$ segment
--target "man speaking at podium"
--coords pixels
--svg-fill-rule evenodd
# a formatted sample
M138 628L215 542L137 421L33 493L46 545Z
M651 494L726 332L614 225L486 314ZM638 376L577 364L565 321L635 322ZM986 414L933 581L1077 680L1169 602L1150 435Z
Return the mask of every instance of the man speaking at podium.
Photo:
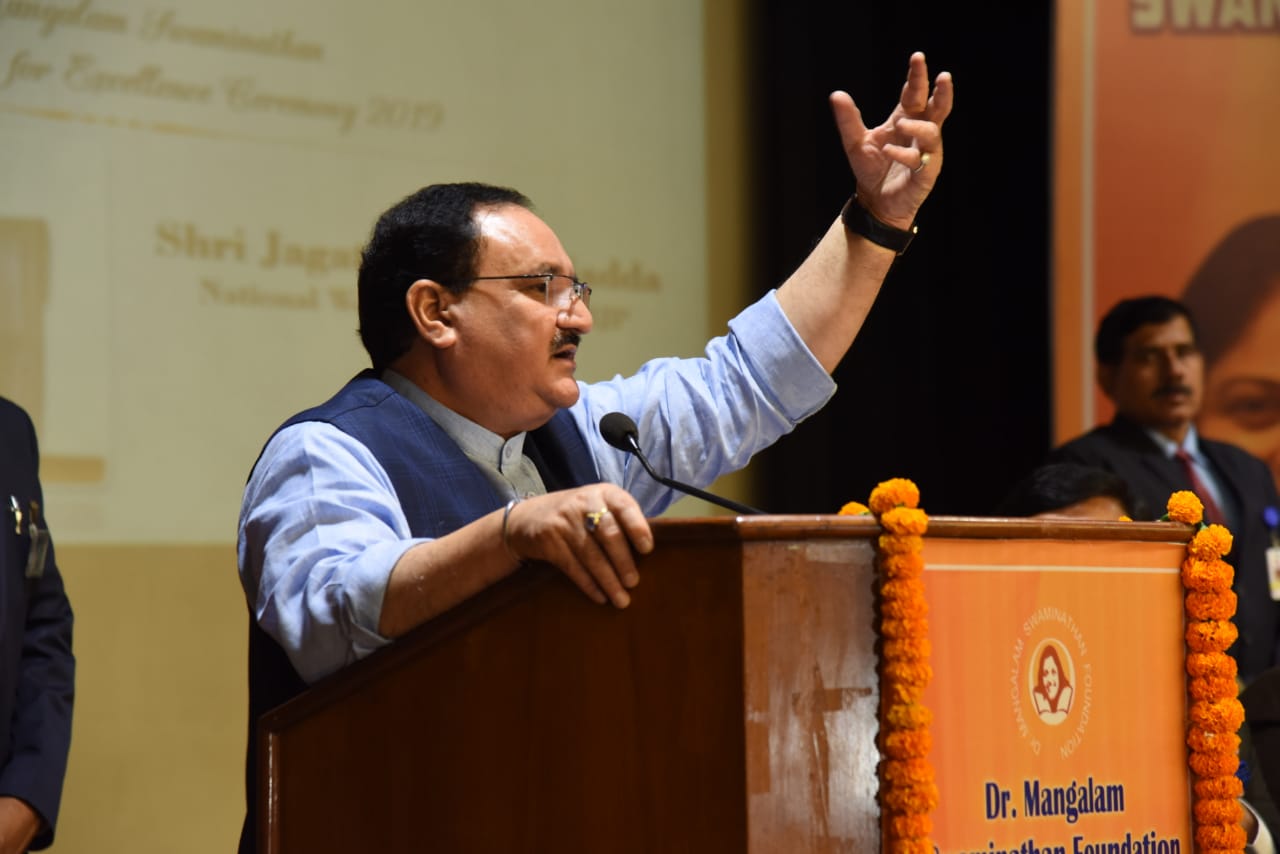
M729 334L711 341L703 359L651 361L632 377L585 385L574 380L576 352L592 326L591 286L575 279L573 264L554 232L516 191L479 184L435 185L411 195L381 216L365 250L358 283L360 335L373 363L328 401L289 420L271 437L253 470L243 500L238 539L239 571L251 613L249 815L241 850L251 850L253 819L253 726L257 715L516 571L525 560L554 564L594 602L625 608L639 579L633 555L654 547L647 519L678 498L601 438L600 417L619 410L638 422L640 447L662 473L703 486L739 467L824 404L835 390L830 375L858 332L896 255L911 241L916 212L934 185L942 164L941 126L952 106L952 79L939 73L931 95L925 58L914 53L899 103L884 124L868 129L850 96L833 92L831 106L856 184L856 194L790 279L731 321Z

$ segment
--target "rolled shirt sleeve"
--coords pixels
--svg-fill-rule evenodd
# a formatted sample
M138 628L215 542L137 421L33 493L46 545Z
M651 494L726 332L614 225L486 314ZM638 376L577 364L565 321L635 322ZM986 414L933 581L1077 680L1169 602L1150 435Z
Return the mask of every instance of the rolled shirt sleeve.
M364 445L330 424L306 421L283 429L272 438L256 465L244 495L239 526L238 551L241 580L251 612L261 627L285 649L296 671L310 683L366 655L389 642L377 629L390 572L406 550L426 540L412 537L394 489L384 469Z

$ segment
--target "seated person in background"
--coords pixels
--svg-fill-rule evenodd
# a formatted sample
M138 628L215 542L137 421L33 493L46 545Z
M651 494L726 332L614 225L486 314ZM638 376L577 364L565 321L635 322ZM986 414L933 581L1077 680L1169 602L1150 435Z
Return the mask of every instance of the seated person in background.
M1280 501L1270 470L1262 461L1236 446L1199 437L1193 423L1201 409L1204 384L1204 364L1193 319L1183 304L1159 295L1121 301L1102 318L1094 342L1098 384L1117 408L1113 421L1061 446L1050 455L1050 461L1079 463L1105 469L1121 476L1135 496L1134 519L1151 521L1162 516L1171 493L1190 489L1204 502L1206 521L1227 525L1234 537L1234 546L1227 559L1235 569L1234 589L1240 599L1236 620L1241 637L1231 650L1245 684L1276 662L1280 635L1280 604L1271 597L1265 552L1271 538L1264 516L1267 507L1280 507Z
M1117 475L1099 468L1072 463L1053 463L1038 467L1012 489L996 510L996 516L1051 518L1076 518L1114 521L1133 515L1133 499L1126 483Z
M998 516L1111 521L1131 515L1132 501L1124 481L1108 471L1072 463L1055 463L1041 466L1033 471L1016 486L1000 505ZM1241 728L1241 776L1245 787L1244 808L1241 820L1248 842L1246 850L1255 854L1275 854L1276 849L1269 827L1280 827L1280 814L1273 801L1253 748L1248 726ZM1041 713L1041 701L1036 699L1037 711ZM1053 647L1046 647L1047 654Z

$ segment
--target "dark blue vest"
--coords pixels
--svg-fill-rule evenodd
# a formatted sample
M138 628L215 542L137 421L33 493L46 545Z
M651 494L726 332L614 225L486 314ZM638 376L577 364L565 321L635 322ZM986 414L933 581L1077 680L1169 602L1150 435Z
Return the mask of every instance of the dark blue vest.
M373 454L389 476L413 536L437 539L500 507L505 503L479 468L466 457L454 441L417 406L376 377L375 371L366 370L351 380L333 398L288 420L279 429L310 420L329 423L361 442ZM240 852L255 851L253 835L256 821L256 733L258 716L304 691L307 687L290 663L283 649L257 625L251 614L249 646L249 732L246 768L247 817ZM537 469L549 492L600 481L588 448L571 416L562 409L545 425L526 435L524 450Z

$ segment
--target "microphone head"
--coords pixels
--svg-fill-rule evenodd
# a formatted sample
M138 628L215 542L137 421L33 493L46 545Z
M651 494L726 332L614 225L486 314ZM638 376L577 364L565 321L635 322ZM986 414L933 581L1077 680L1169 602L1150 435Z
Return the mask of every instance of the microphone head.
M599 425L601 435L611 446L628 453L633 453L638 445L638 430L633 419L624 413L615 411L608 413L601 418Z

